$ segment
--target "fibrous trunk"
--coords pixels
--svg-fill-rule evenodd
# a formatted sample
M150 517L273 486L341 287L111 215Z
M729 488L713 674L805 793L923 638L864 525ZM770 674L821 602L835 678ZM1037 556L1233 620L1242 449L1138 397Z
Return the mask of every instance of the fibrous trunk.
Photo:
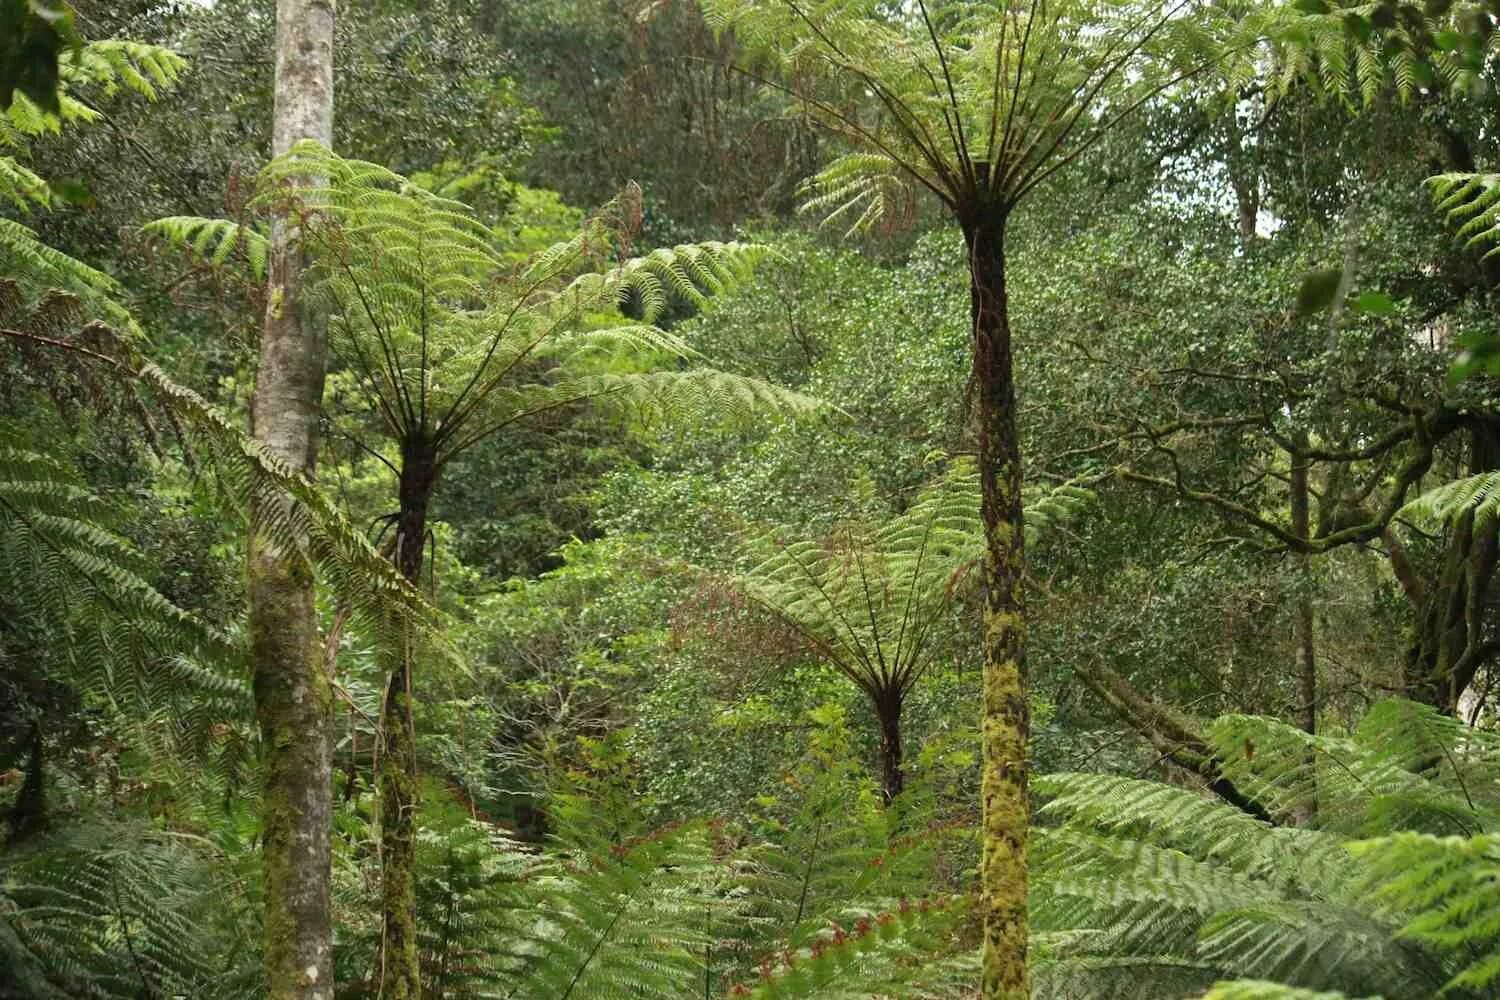
M973 374L982 491L981 515L985 530L983 655L981 908L984 924L982 995L986 1000L1021 1000L1029 995L1027 968L1027 891L1026 848L1029 819L1029 714L1027 693L1021 469L1005 270L1005 212L980 210L962 220L970 262Z
M395 1000L410 1000L420 995L420 964L417 946L414 879L416 810L418 806L414 721L412 711L412 644L404 629L396 629L382 657L389 675L380 721L380 768L378 779L381 813L381 846L383 922L377 969L381 996ZM410 442L403 450L397 526L393 559L403 576L416 587L422 572L428 506L436 481L435 463L424 441Z
M258 491L252 495L247 577L254 697L263 753L262 834L266 995L274 1000L330 1000L333 990L330 905L331 755L331 689L322 662L315 606L315 577L304 540L269 536L266 525L287 523L280 508L286 499ZM269 262L269 295L252 408L252 432L263 448L308 477L314 473L325 362L324 337L302 294L303 257L296 225L289 216L274 224ZM333 0L278 0L277 16L273 150L280 155L305 138L331 145Z
M885 804L890 805L901 792L904 786L901 732L902 697L898 689L881 693L875 697L875 707L880 727L880 750L882 766L882 790Z

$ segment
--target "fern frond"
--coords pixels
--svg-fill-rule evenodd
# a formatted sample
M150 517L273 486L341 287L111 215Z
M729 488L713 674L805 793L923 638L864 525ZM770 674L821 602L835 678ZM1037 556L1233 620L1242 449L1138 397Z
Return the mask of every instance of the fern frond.
M103 998L125 996L210 996L233 1000L258 995L259 973L253 905L243 892L220 880L221 873L183 839L145 829L80 830L61 845L0 867L0 915L23 951L19 958L41 969L57 995Z
M242 258L251 278L264 279L270 242L264 232L226 220L186 216L174 216L155 220L142 227L143 232L164 240L167 244L189 252L195 259L220 269L233 257Z
M1204 996L1204 1000L1350 1000L1345 994L1337 992L1327 992L1301 989L1267 981L1239 980L1218 983ZM1367 997L1362 1000L1380 1000L1380 997Z
M1463 838L1406 833L1351 844L1350 850L1368 866L1368 881L1382 903L1408 918L1400 933L1403 938L1421 942L1440 952L1456 956L1460 969L1443 987L1449 991L1470 990L1480 994L1492 992L1500 982L1500 846L1492 835Z
M1500 251L1500 175L1477 173L1448 173L1432 177L1427 180L1435 207L1456 229L1456 236L1467 248L1480 254L1482 259L1488 259ZM1491 483L1486 496L1494 487Z

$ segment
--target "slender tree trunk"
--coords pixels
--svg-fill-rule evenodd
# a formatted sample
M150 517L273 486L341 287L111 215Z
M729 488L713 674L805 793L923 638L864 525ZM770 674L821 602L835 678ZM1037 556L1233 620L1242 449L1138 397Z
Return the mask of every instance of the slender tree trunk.
M1299 574L1295 614L1295 638L1297 649L1299 700L1299 723L1306 732L1315 735L1317 714L1317 682L1314 637L1314 610L1311 589L1310 554L1298 556ZM1304 540L1310 538L1310 495L1308 479L1309 467L1307 459L1293 454L1290 472L1290 508L1293 533Z
M902 696L898 690L883 691L873 700L880 728L880 750L882 766L882 790L885 804L889 806L904 789L903 757L901 731Z
M1294 637L1297 650L1298 708L1298 722L1305 732L1315 735L1317 730L1317 680L1314 638L1314 613L1310 554L1302 553L1297 556L1297 570ZM1289 492L1292 532L1303 540L1311 538L1310 512L1309 462L1303 454L1294 453L1291 457ZM1312 780L1309 797L1296 810L1295 822L1305 825L1315 817L1318 809L1317 782L1317 759L1314 753L1308 752L1304 761ZM1307 436L1299 432L1296 443L1301 447L1306 448Z
M976 418L982 491L981 513L986 539L984 570L986 601L983 619L982 795L983 829L980 896L984 923L982 994L983 1000L1024 1000L1028 997L1026 848L1029 820L1029 712L1027 691L1021 467L1005 268L1005 211L984 207L961 219L969 252L973 366L971 387L978 399Z
M417 944L415 901L415 833L418 798L416 755L412 706L412 651L409 639L386 651L389 675L380 721L381 760L378 778L381 809L381 842L383 929L378 958L380 996L389 1000L413 1000L420 995L420 962ZM429 502L436 483L436 467L424 440L405 445L400 479L397 530L393 559L403 576L416 587L419 582L423 564Z
M264 957L267 996L273 1000L330 1000L333 994L330 904L331 758L332 717L330 681L323 667L315 607L314 572L304 545L274 545L260 526L280 519L280 498L252 496L247 578L255 705L263 754L262 837L265 886ZM273 226L268 301L252 408L252 432L263 448L309 478L314 474L325 366L325 341L316 317L301 297L303 258L295 222L285 218ZM277 7L273 152L279 155L304 138L331 145L334 0L279 0Z

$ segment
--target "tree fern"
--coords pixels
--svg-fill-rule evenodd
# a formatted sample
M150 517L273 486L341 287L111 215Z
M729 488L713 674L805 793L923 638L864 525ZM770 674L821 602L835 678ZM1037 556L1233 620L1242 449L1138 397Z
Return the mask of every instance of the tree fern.
M0 112L0 201L22 211L51 206L51 186L22 162L32 138L61 131L64 127L98 121L102 114L86 101L93 92L107 97L123 89L152 100L175 83L186 64L184 60L166 48L125 40L89 42L60 58L58 106L56 112L45 109L18 92L8 108ZM114 282L90 267L41 243L32 230L14 220L0 219L0 273L27 286L32 295L45 288L63 288L77 293L108 313L105 317L120 325L127 319L115 304L118 289Z
M12 859L0 869L0 970L13 974L12 982L33 981L38 997L194 996L228 1000L257 996L259 965L255 946L258 932L252 907L239 886L221 881L222 872L180 836L132 828L85 828L74 831L71 840L40 854Z
M1274 816L1292 816L1315 777L1319 828L1268 825L1193 792L1154 783L1099 775L1048 775L1037 782L1048 801L1039 814L1048 825L1036 838L1039 876L1032 907L1046 959L1038 978L1089 995L1120 995L1122 981L1140 989L1171 980L1184 992L1238 976L1304 989L1405 997L1487 995L1495 979L1494 850L1487 837L1497 776L1491 740L1415 704L1391 702L1376 707L1354 735L1341 739L1315 737L1272 720L1228 717L1210 729L1235 782L1261 798ZM1462 833L1459 837L1407 831L1346 846L1342 836L1403 829ZM1226 996L1260 996L1254 983L1220 987Z
M819 659L833 667L869 697L880 724L887 798L894 798L902 786L900 727L903 701L937 656L940 644L933 640L952 611L962 583L983 555L983 526L979 516L979 477L971 462L957 462L906 511L882 523L847 522L825 538L789 538L776 529L752 537L745 547L753 563L735 582L746 594L794 628ZM1067 484L1048 490L1028 491L1025 530L1030 545L1078 514L1092 497L1091 492Z

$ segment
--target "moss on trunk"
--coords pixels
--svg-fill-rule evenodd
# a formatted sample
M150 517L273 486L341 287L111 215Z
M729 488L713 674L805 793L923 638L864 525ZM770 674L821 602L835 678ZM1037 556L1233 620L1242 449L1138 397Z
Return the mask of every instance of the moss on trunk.
M378 785L381 806L382 932L377 971L381 996L393 1000L410 1000L420 995L421 985L415 909L415 852L416 814L419 804L413 709L411 642L403 641L381 653L389 676L380 719L381 740ZM438 472L430 443L422 436L405 443L400 480L398 521L393 558L399 570L415 587L422 573L428 511Z
M1015 418L1016 404L1006 282L1005 237L1006 213L1000 208L981 206L961 216L970 262L973 370L970 390L978 396L975 417L981 473L981 515L985 531L984 576L986 599L983 621L982 830L980 906L984 921L982 996L987 1000L1019 1000L1028 996L1026 850L1029 821L1029 712L1027 692L1021 456Z

